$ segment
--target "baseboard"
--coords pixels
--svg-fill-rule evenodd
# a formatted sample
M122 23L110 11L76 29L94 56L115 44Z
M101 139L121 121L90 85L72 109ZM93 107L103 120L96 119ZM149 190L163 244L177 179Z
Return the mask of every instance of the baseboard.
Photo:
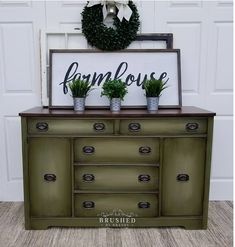
M219 179L211 179L210 188L210 200L220 200L222 201L227 200L232 201L233 199L233 179L223 179L217 178Z

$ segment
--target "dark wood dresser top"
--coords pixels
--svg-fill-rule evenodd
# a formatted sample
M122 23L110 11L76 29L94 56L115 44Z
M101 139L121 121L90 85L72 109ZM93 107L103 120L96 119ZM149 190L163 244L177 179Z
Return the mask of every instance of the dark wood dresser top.
M161 117L196 117L194 116L202 117L215 116L216 114L212 112L195 107L189 106L184 106L180 109L159 109L158 111L149 113L146 109L132 108L123 108L120 112L116 113L112 113L109 109L87 109L83 112L76 112L71 109L50 109L41 107L37 107L27 110L18 114L21 116L24 117L63 117L94 118L100 117L105 118L135 118L142 117L146 118Z

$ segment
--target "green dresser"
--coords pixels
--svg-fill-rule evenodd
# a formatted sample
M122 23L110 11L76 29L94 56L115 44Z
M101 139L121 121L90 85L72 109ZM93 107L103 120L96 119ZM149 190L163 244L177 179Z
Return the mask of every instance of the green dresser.
M71 110L53 110L37 107L21 113L22 127L25 216L25 229L44 229L55 226L80 227L143 227L180 226L189 229L207 229L211 155L213 128L213 119L215 114L195 107L183 107L179 109L161 109L155 113L149 113L144 109L124 109L119 113L112 114L108 109L89 109L82 113L76 113Z

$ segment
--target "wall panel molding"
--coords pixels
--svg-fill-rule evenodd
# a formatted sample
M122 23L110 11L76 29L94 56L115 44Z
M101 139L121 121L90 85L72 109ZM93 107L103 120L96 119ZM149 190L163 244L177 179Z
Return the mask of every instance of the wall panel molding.
M217 39L216 48L216 63L215 72L216 70L215 77L214 92L226 92L231 91L232 93L233 88L233 84L232 80L233 74L233 58L232 53L233 39L233 35L231 31L232 29L232 22L228 21L230 22L215 22L216 30L216 41ZM224 63L226 59L226 67Z
M170 1L169 6L169 7L174 8L189 8L202 7L202 0L198 0L194 1L191 0L187 1L182 1L172 0L174 1Z
M33 89L32 84L33 80L34 68L32 65L34 64L34 56L33 49L34 45L33 38L33 23L27 22L8 22L0 23L2 31L2 46L3 51L2 55L2 59L4 70L4 83L5 93L18 92L27 92L31 93Z
M174 42L176 47L182 47L181 52L181 57L182 79L182 89L184 93L188 93L192 94L197 95L199 94L200 86L200 74L201 40L201 22L182 21L184 22L176 21L171 21L166 23L170 32L174 33L174 37L178 40Z
M217 4L218 7L233 7L233 1L228 1L224 0L222 1L218 1Z
M62 1L61 3L62 7L78 7L82 8L86 5L87 1L83 1L79 0L81 1Z
M0 3L0 7L16 8L21 7L31 7L32 5L31 6L31 1L22 1L18 0L20 1L8 0L10 1L4 0L6 1L1 0Z
M5 60L4 57L4 46L3 33L1 23L0 25L0 52L1 56L0 63L0 92L4 93L4 86L5 76L4 61Z

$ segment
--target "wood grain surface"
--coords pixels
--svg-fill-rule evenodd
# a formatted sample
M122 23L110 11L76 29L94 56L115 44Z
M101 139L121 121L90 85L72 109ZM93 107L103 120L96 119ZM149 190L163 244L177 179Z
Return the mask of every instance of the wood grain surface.
M208 230L185 230L181 228L159 228L125 229L110 229L101 228L97 229L91 228L84 229L76 228L53 228L43 231L36 230L32 231L28 231L24 230L23 203L17 202L0 202L0 246L3 247L86 247L195 247L229 247L233 245L233 202L210 202L209 209L209 215Z
M174 117L172 116L181 117L188 117L192 116L193 117L200 116L202 117L213 116L217 115L215 113L197 107L189 106L183 106L179 109L170 109L172 108L164 109L159 109L158 111L154 111L150 113L147 111L146 107L144 108L133 107L133 108L122 107L121 111L113 113L109 110L109 107L86 107L86 110L83 112L76 112L70 107L63 109L50 109L41 107L37 107L27 110L18 114L21 116L36 117L66 117L87 118L85 117L94 118L98 117L107 118L129 118L144 117L148 118L159 117Z

